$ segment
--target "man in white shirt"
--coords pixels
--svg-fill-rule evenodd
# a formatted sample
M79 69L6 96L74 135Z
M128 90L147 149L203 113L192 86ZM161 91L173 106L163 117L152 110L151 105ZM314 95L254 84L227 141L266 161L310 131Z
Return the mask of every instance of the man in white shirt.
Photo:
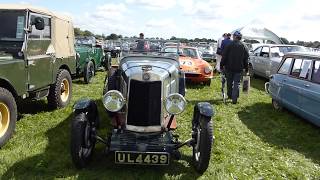
M227 37L227 33L224 33L221 38L218 39L217 47L216 58L216 71L221 72L220 65L222 57L222 48L221 50L222 41Z

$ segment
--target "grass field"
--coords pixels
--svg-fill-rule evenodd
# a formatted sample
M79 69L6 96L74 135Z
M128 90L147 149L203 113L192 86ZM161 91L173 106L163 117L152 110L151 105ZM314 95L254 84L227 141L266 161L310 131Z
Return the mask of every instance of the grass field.
M214 120L214 129L215 141L208 170L202 175L195 172L191 163L192 149L187 147L182 148L182 160L174 161L170 166L162 167L130 166L118 166L114 165L112 157L106 157L103 153L104 145L98 145L90 165L87 169L77 170L73 166L69 152L70 130L70 124L72 117L72 105L82 97L95 99L99 105L100 115L103 126L99 134L104 136L109 126L109 121L100 102L105 72L99 72L90 85L83 84L81 80L74 80L73 87L73 100L67 108L53 111L47 110L46 101L29 102L22 104L20 110L20 119L17 123L16 132L13 137L0 151L0 179L53 179L57 178L78 179L180 179L304 179L320 179L320 129L310 124L289 112L277 112L272 109L269 96L265 94L263 87L264 81L259 79L253 79L251 91L248 95L242 93L238 104L234 105L230 103L226 105L222 103L220 95L220 78L213 79L211 87L189 85L186 97L188 104L186 111L178 118L179 127L177 131L180 135L181 140L191 138L191 118L194 104L199 101L208 101L215 106L216 113Z

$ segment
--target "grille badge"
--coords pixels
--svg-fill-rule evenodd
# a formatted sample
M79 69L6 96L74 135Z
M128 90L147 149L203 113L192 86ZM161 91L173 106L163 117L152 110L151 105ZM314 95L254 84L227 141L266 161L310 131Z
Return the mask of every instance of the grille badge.
M148 73L143 73L142 78L144 78L142 79L146 81L150 80L150 74Z

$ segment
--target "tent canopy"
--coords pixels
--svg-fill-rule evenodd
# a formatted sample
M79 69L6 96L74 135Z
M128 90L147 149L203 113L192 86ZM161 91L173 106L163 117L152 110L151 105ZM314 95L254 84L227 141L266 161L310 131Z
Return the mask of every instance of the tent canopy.
M253 40L257 41L261 43L270 43L279 44L283 44L283 43L279 37L274 33L268 29L266 28L252 25L248 25L238 29L232 32L239 31L243 34L243 39L246 40Z

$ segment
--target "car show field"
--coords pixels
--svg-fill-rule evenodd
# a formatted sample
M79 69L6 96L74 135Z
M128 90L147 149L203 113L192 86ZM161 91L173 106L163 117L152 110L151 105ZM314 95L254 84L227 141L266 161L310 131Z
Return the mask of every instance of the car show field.
M173 1L167 2L135 0L118 1L64 2L27 0L23 1L12 0L11 4L0 4L0 20L4 24L0 31L0 180L15 179L85 179L138 180L177 179L186 180L203 179L207 180L288 179L320 179L320 48L319 35L310 31L319 28L310 22L320 19L311 7L318 7L308 2L308 8L301 8L305 4L302 0L286 3L265 2L242 1L238 3L209 0L195 1ZM229 17L229 10L238 17ZM283 12L286 8L295 10ZM264 11L270 6L267 15ZM275 31L268 30L271 26ZM288 14L291 20L285 18Z
M187 107L183 113L177 117L179 138L186 139L190 136L191 123L194 105L200 101L207 101L214 106L216 113L213 119L215 142L212 148L210 164L207 170L202 175L196 172L191 163L192 155L192 149L185 147L180 149L182 156L180 160L170 162L170 166L148 166L148 170L143 166L115 165L113 156L105 156L103 146L98 144L89 166L81 170L76 169L72 162L70 151L70 133L71 121L73 117L72 106L76 101L84 97L95 100L98 106L101 124L99 135L106 135L111 129L110 120L106 113L101 100L106 71L101 71L92 79L92 83L88 85L79 79L73 80L73 98L68 106L64 109L52 110L48 108L46 100L22 102L20 106L19 114L15 133L10 141L0 149L0 179L52 179L56 178L77 179L206 179L315 179L320 176L320 144L319 140L320 134L320 129L288 111L280 112L273 110L270 97L264 92L264 79L252 79L250 94L241 94L239 103L235 105L230 103L224 104L221 99L220 90L221 84L218 76L212 79L211 86L188 84L186 93Z

